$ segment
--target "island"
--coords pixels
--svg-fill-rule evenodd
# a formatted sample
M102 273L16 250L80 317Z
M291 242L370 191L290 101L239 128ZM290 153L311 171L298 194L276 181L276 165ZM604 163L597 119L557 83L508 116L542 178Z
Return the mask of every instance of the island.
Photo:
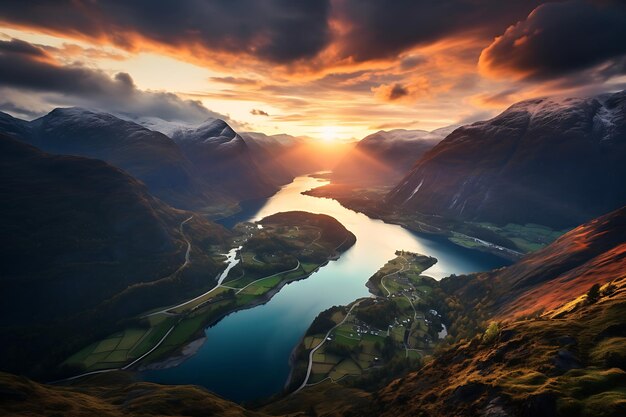
M211 290L179 304L156 309L122 323L120 331L81 349L63 362L62 367L73 370L72 374L100 373L112 370L151 366L156 367L174 366L196 351L202 344L205 328L214 324L230 313L265 303L285 285L293 281L306 278L331 260L338 259L341 253L350 248L356 241L356 237L335 219L326 215L295 211L274 214L254 223L241 223L235 226L226 269L216 279L216 285Z
M368 280L367 285L373 297L359 299L346 306L335 306L323 312L316 317L292 355L292 373L288 388L295 391L326 381L336 382L351 378L358 381L360 387L374 383L385 373L394 372L394 368L409 369L420 364L426 356L432 354L435 342L446 335L438 312L434 309L433 292L438 286L436 280L422 273L437 262L435 258L404 251L396 251L396 257L388 262Z

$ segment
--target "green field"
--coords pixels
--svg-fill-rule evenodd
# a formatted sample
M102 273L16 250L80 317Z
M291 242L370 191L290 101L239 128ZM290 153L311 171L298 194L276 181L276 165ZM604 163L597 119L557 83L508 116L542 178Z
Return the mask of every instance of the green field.
M354 305L350 314L343 323L329 332L329 340L324 339L325 334L308 334L300 348L307 351L321 344L313 356L312 373L308 381L309 385L329 377L335 381L348 377L360 376L365 371L371 368L378 368L393 360L420 360L427 354L432 352L432 345L425 339L431 331L425 320L426 314L431 314L427 308L423 311L418 309L416 305L426 306L436 284L434 279L420 274L436 262L435 258L399 251L396 258L386 263L370 280L370 289L385 295L372 299L361 299ZM339 324L344 317L340 310L336 311L329 310L321 314ZM384 291L383 284L391 292L390 296ZM405 334L408 328L407 346L405 346Z

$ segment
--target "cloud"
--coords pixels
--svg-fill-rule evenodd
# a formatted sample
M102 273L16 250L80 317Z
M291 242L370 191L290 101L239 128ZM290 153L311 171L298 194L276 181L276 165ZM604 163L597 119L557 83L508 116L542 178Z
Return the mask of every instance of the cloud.
M479 105L480 107L501 108L509 105L517 100L516 95L521 89L517 87L511 88L494 93L482 93L472 98L472 102Z
M384 101L391 101L408 100L412 101L419 98L429 95L431 91L430 85L428 79L424 77L419 77L409 81L406 85L398 82L389 84L383 84L377 87L371 88L375 96Z
M326 46L329 41L328 17L330 5L328 0L263 0L222 0L212 1L192 0L181 2L170 2L147 0L128 1L124 0L90 1L58 0L40 0L26 7L23 2L9 0L0 2L0 21L10 26L32 27L55 33L76 35L97 42L105 41L128 50L140 50L143 43L153 43L167 48L210 51L221 51L248 55L272 62L285 63L314 56Z
M43 107L42 102L48 102L49 106L68 105L79 105L119 114L158 117L167 120L175 120L193 122L201 122L210 117L215 117L230 120L227 116L208 110L200 101L182 99L173 93L156 91L146 91L138 89L130 75L123 72L117 73L112 77L100 70L85 67L79 64L65 65L56 63L45 50L35 45L20 40L0 41L0 85L3 89L4 108L14 107L20 109L21 114L40 112ZM23 91L30 92L29 97L37 93L41 99L37 102L30 99L25 103Z
M402 127L403 129L414 128L421 123L417 120L405 122L398 122L384 123L371 126L368 127L369 129L374 130L401 129Z
M254 79L248 78L228 76L223 77L210 77L209 80L212 81L226 84L235 85L255 85L259 83L259 81Z
M270 115L266 112L262 110L258 109L252 109L250 112L250 114L260 116L268 116Z
M416 46L429 44L445 38L461 34L469 34L486 37L492 36L504 30L511 22L525 16L540 2L535 0L517 0L501 1L479 0L420 1L410 0L396 0L392 2L380 0L341 0L334 3L334 17L342 32L338 42L343 55L351 57L357 61L394 57L403 51Z
M602 67L587 76L598 75L606 79L620 73L625 73L624 58L626 54L626 6L623 2L609 1L592 3L581 1L569 1L560 3L549 3L538 7L525 19L510 27L483 50L480 57L479 66L484 73L495 76L509 76L528 79L550 79L565 76L601 65Z

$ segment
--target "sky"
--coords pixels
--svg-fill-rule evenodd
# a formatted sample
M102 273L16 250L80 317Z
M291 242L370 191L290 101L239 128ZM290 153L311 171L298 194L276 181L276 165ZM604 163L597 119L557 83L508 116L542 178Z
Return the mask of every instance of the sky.
M150 117L195 124L211 117L221 117L241 131L257 131L269 134L285 133L331 141L359 139L374 131L400 128L429 130L491 118L516 101L548 95L583 96L626 89L626 2L615 0L574 0L547 2L528 0L313 0L195 0L175 1L139 0L3 0L0 4L0 111L31 120L57 107L79 106L132 117Z

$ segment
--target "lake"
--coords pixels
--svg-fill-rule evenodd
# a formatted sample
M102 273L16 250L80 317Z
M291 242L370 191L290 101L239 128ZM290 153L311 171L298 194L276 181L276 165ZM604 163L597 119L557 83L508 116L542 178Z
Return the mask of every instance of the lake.
M281 391L289 375L289 356L312 321L320 312L334 305L348 304L358 298L370 295L364 283L385 263L393 258L395 250L406 250L435 257L439 262L424 273L439 280L447 275L489 270L510 264L507 260L494 255L460 247L451 243L444 238L413 233L399 226L385 223L347 209L334 200L302 195L302 192L329 182L302 175L270 198L245 204L242 212L221 222L228 227L239 221L256 221L274 213L295 210L326 214L335 218L357 236L356 244L336 261L332 261L308 278L287 285L266 304L231 314L214 326L205 330L207 340L196 354L175 368L142 372L143 379L166 384L193 384L200 385L226 398L239 402L271 396Z

